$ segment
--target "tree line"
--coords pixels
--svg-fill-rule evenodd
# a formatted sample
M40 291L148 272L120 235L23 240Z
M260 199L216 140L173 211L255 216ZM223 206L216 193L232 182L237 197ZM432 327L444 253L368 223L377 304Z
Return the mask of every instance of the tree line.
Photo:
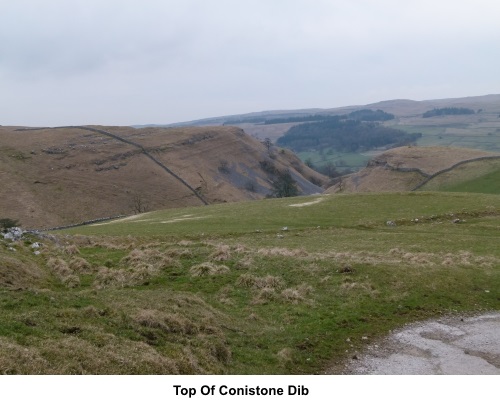
M446 108L442 108L430 110L426 112L422 115L423 118L427 118L436 116L451 115L462 115L475 114L475 111L471 109L467 108L448 107Z
M341 116L336 116L324 121L310 122L298 125L291 128L281 137L277 141L277 145L290 148L296 152L300 152L310 150L321 150L327 148L332 148L337 151L346 153L355 152L360 152L388 145L397 146L407 145L413 143L423 135L420 133L410 133L397 129L387 127L382 125L377 122L368 122L350 119L345 119Z
M348 114L340 115L315 114L309 115L300 115L284 116L272 118L266 118L266 116L256 116L244 118L238 118L229 120L224 122L223 125L233 125L245 123L250 123L262 125L268 125L284 123L309 122L343 119L352 119L362 121L387 121L395 118L394 114L387 113L381 110L362 109L354 111Z

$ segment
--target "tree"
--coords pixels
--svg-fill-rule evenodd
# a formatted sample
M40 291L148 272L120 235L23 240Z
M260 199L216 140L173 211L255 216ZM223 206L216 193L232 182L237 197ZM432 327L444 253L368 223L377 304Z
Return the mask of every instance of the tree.
M132 208L134 213L136 214L143 213L149 211L149 207L144 201L141 195L134 195L133 197Z
M278 172L275 178L271 182L272 188L272 192L271 196L277 198L290 197L299 195L299 191L296 182L293 178L289 170L282 172Z
M2 232L6 232L9 229L15 227L19 227L20 225L18 220L16 220L9 218L4 218L0 219L0 229Z
M315 169L314 164L312 160L311 157L308 157L304 162L308 167L314 169L314 167Z
M263 142L262 142L265 147L267 148L268 154L270 154L273 144L270 138L265 138Z
M327 163L317 169L317 171L331 178L334 178L340 176L340 174L337 169L335 165L331 162L327 162Z

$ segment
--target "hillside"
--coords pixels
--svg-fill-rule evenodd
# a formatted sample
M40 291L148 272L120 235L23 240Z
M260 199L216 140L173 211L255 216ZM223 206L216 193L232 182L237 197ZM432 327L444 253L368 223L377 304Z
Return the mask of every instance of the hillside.
M267 138L276 143L283 142L283 136L296 136L299 131L304 139L287 146L317 170L326 173L331 172L331 167L335 167L337 172L343 173L357 171L365 167L371 156L389 148L410 143L419 146L447 146L492 151L500 153L500 94L491 95L419 101L401 99L382 101L376 103L324 109L312 109L269 111L213 118L169 125L175 126L192 125L234 125L245 130L245 132L262 140ZM387 116L378 124L389 129L402 131L396 140L381 138L379 133L371 134L369 130L358 133L366 140L359 144L358 140L339 146L333 141L334 133L325 127L322 136L323 140L332 137L331 141L325 142L315 139L308 139L308 133L314 138L318 138L318 132L325 123L317 121L317 117L344 117L348 119L360 119L365 124L366 119L358 113L364 111L379 111ZM382 140L381 147L377 147L378 140ZM469 114L456 114L465 111ZM353 130L353 135L360 131Z
M450 170L442 173L432 178L418 189L426 192L431 190L438 191L465 192L500 194L500 155L499 157L485 160L466 162L456 165Z
M266 120L285 117L307 117L314 114L333 115L348 114L358 110L366 109L381 110L395 115L395 119L386 124L399 127L410 132L422 132L430 138L421 140L418 145L437 144L448 146L471 147L471 143L476 145L489 142L481 136L494 136L498 128L500 131L500 94L491 95L418 101L401 99L382 101L370 104L339 107L334 108L270 111L204 119L183 123L169 124L169 126L178 126L193 125L197 126L210 125L222 125L227 122L240 121L230 124L243 128L247 133L263 139L267 137L275 141L291 127L298 123L281 123L266 125L261 124ZM431 119L421 117L426 112L433 109L446 107L459 108L468 108L480 113L469 116L442 116ZM494 141L496 149L500 150L500 146ZM485 150L488 145L482 146Z
M54 232L46 236L28 235L18 241L0 240L0 374L323 374L327 369L334 374L389 332L408 323L429 318L500 309L500 253L498 247L498 227L500 223L500 196L483 194L420 192L414 193L341 194L252 201L156 211L99 224Z
M327 193L336 192L376 192L399 191L411 191L427 181L436 183L441 176L449 175L442 172L462 162L477 158L500 156L499 154L473 149L441 147L402 147L389 150L377 156L370 161L366 168L343 178L341 183L335 185L326 190ZM480 173L484 174L486 172L471 172L468 178L473 178ZM438 190L441 188L423 188L431 190ZM485 163L475 163L481 165Z
M233 127L187 128L163 128L99 127L40 128L0 127L0 168L3 186L0 192L0 216L18 219L24 227L51 227L81 222L93 219L163 208L191 206L262 198L271 192L270 167L282 171L289 169L302 194L320 193L322 189L309 181L319 184L326 179L306 166L290 151L269 150L256 139Z

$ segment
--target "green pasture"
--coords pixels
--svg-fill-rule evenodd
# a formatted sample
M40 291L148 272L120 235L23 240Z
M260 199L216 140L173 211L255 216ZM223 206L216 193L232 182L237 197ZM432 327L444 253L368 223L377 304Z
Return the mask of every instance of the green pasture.
M367 162L372 158L360 153L342 153L331 150L321 152L319 151L308 151L296 153L303 162L305 162L309 159L313 164L314 166L319 167L329 163L333 164L337 167L339 171L348 169L356 171L366 166Z
M409 193L322 195L150 212L124 220L54 232L55 241L43 240L42 254L34 257L28 241L17 245L13 253L4 242L0 247L0 256L18 270L23 262L41 271L28 287L16 278L16 289L2 269L0 309L0 373L180 374L309 374L342 371L342 365L370 344L408 322L451 314L500 310L500 197L492 194L417 192Z
M460 192L475 193L500 194L500 159L487 160L465 163L457 167L450 171L440 174L424 185L420 190L433 191Z

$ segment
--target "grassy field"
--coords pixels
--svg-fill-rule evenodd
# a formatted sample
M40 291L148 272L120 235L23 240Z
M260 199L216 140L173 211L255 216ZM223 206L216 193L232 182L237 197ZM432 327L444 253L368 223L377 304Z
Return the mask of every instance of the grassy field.
M160 211L99 225L89 226L55 233L57 241L42 240L41 255L34 256L31 241L0 246L2 263L0 313L0 373L171 373L286 374L321 373L330 368L339 373L343 363L375 340L407 322L452 313L500 309L500 250L497 243L500 224L500 196L480 194L420 192L416 193L325 195Z
M459 166L451 171L442 174L436 177L422 187L422 190L434 191L438 190L443 191L500 194L500 159L496 160L492 160L467 163Z
M390 125L391 127L403 130L411 133L416 132L422 133L422 137L417 141L418 146L442 146L468 148L486 150L492 152L496 152L500 151L500 130L496 123L490 127L483 127L478 124L462 125L433 125L411 124L407 125L395 124Z
M347 153L333 152L320 153L316 151L309 151L305 152L301 152L297 154L304 163L309 159L313 163L315 167L320 167L328 163L334 164L338 169L340 171L348 169L356 171L366 166L371 157L360 153Z

